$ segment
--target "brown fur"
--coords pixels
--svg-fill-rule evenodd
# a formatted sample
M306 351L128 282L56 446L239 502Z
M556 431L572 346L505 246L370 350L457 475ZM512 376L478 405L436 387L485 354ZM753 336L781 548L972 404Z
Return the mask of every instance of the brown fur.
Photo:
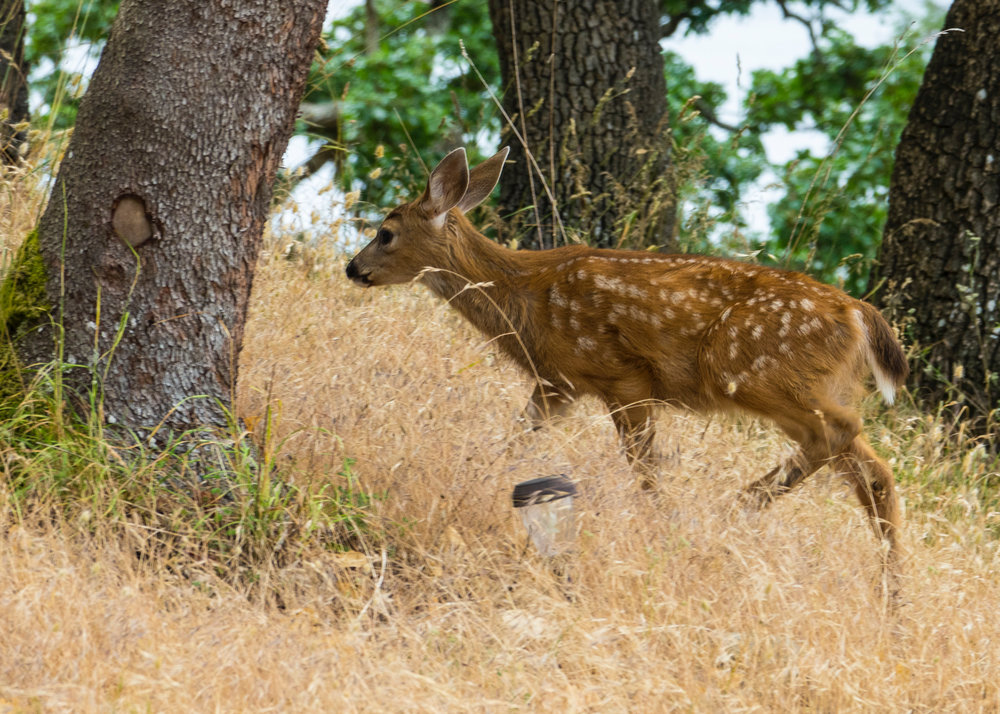
M793 459L749 485L746 498L764 506L827 463L851 480L877 534L889 541L890 559L897 557L898 504L891 471L863 439L857 406L869 364L879 376L888 398L907 376L905 357L889 326L875 308L801 274L716 258L596 249L577 245L542 251L512 251L483 237L462 213L488 195L500 173L501 154L473 170L470 179L463 154L451 153L434 172L422 198L393 210L381 226L393 238L385 245L378 236L349 263L348 276L367 285L398 283L418 278L445 299L537 381L525 414L537 424L564 411L575 398L590 393L605 402L622 438L628 458L642 470L644 486L653 485L653 409L664 402L702 412L719 410L748 412L771 420L801 447Z

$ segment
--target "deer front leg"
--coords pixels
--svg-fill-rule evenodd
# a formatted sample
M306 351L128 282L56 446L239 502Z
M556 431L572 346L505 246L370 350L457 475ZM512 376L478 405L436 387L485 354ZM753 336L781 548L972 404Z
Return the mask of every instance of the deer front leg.
M643 402L626 406L612 407L611 414L624 447L628 461L639 473L641 487L646 490L655 488L657 476L652 446L655 435L655 424L652 406Z
M547 422L564 414L575 398L568 391L559 389L551 385L537 384L521 417L528 421L533 430L540 428Z

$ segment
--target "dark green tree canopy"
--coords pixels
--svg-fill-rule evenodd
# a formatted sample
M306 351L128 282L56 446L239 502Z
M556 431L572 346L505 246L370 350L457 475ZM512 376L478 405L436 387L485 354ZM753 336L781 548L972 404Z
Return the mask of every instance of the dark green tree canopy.
M837 28L828 29L815 52L782 71L755 71L746 105L746 130L759 137L777 125L789 130L813 130L825 135L830 149L820 154L801 149L793 159L776 168L786 193L768 208L772 232L765 242L766 252L782 264L809 271L828 282L840 282L854 294L863 295L870 263L881 239L895 148L934 44L926 39L932 37L941 15L933 13L913 27L900 22L901 43L868 48L857 45L851 36Z
M811 26L816 25L821 32L829 28L829 21L824 18L824 11L831 8L852 12L863 9L873 12L889 6L892 0L661 0L661 7L663 15L662 37L670 37L679 32L704 33L710 31L710 22L722 15L748 15L755 5L773 1L782 11L786 18Z
M105 42L112 23L118 11L119 0L89 0L85 3L75 0L25 0L28 17L28 31L25 52L26 63L31 70L31 88L41 96L43 104L38 120L53 121L56 128L67 128L73 125L82 88L77 83L83 80L59 71L69 48L79 48L96 58ZM51 107L57 107L56 115L50 117Z
M831 20L839 12L900 13L890 0L661 0L661 33L680 202L680 244L687 249L757 252L764 259L807 270L860 294L885 218L885 202L894 146L933 44L920 41L938 27L943 11L928 3L927 17L907 30L911 18L899 17L897 35L907 32L899 46L861 47ZM499 67L486 4L468 0L417 2L364 0L342 17L327 23L325 47L314 65L297 130L310 138L310 158L298 174L304 177L332 163L340 187L363 190L370 204L383 205L423 181L425 168L459 143L471 148L473 163L495 148L503 118L490 95L499 93ZM718 110L728 99L722 86L700 80L692 67L670 48L671 40L684 35L711 32L714 21L728 15L746 15L769 2L779 7L791 26L809 34L811 51L787 70L754 72L741 121L732 125L718 119ZM117 0L27 0L29 25L26 47L34 94L44 102L35 119L44 123L50 106L59 106L55 127L69 127L74 121L77 80L58 71L67 46L88 46L96 58L117 9ZM822 131L828 138L834 155L803 150L791 161L772 167L760 139L774 128ZM783 187L783 195L769 207L771 230L766 236L749 234L741 206L750 187L770 176ZM870 88L881 82L877 91L863 102Z

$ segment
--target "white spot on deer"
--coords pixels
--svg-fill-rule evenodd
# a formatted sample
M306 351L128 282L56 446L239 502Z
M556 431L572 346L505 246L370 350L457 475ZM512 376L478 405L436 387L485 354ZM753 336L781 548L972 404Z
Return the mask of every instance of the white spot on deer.
M738 329L735 325L729 326L728 333L730 338L736 340L738 333Z
M782 342L779 347L780 353L787 355L791 353L791 348L789 344L785 342Z
M753 328L752 333L754 339L759 340L763 333L763 326L757 325Z
M814 303L808 298L803 298L801 302L801 309L804 311L812 311L814 307Z
M771 302L772 311L776 311L781 309L784 305L784 301L778 299Z
M626 289L627 289L628 296L639 300L643 300L647 298L647 293L643 290L637 286L633 285L628 285Z
M729 351L729 357L732 361L737 357L738 351L738 344L734 342L730 344Z
M799 329L801 334L808 334L822 330L824 322L820 317L814 317L801 325Z
M624 282L618 278L599 274L594 277L594 283L597 288L611 292L618 295L623 295L626 291L626 286Z
M549 290L549 297L551 304L564 308L567 306L567 299L560 291L557 285L552 285Z
M797 307L797 302L795 299L791 299L788 304L789 309L794 311Z
M767 355L762 355L755 358L751 368L755 371L760 372L768 365L772 358Z
M581 324L577 316L574 314L569 317L569 323L570 327L573 331L578 332L581 330Z
M581 269L580 268L575 275L578 280L583 280L586 278L587 274L585 270Z
M593 338L586 336L581 336L577 339L577 343L580 349L584 351L595 351L597 347L597 343Z

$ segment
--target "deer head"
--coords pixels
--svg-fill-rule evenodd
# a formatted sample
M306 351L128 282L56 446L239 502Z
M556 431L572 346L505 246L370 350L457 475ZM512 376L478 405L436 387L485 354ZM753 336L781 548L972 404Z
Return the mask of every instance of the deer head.
M458 148L448 154L431 173L425 190L420 198L391 210L382 223L372 241L351 260L346 269L347 277L364 286L387 285L412 281L427 267L442 267L450 247L451 238L445 230L447 215L453 210L463 214L475 207L488 197L498 182L509 149L505 148L470 171L464 148Z

